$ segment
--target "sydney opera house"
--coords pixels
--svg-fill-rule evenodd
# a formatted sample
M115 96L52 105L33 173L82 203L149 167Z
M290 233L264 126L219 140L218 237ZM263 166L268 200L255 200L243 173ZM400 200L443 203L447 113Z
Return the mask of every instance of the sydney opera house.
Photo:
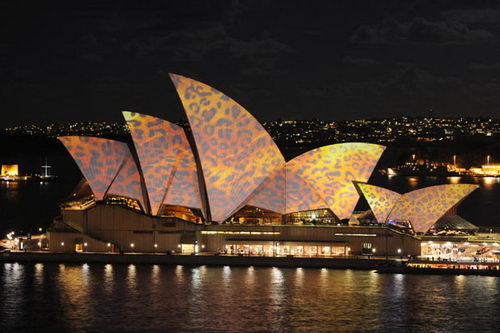
M112 251L196 253L200 252L236 254L325 256L359 254L394 255L419 255L420 249L419 234L424 233L442 216L455 213L456 207L476 186L463 184L435 186L403 194L367 184L372 173L385 147L367 143L340 143L314 149L287 161L268 133L252 115L234 100L206 84L178 75L170 75L189 120L189 127L185 128L158 118L133 112L123 112L133 144L95 137L60 137L62 142L80 169L83 179L70 196L61 203L61 216L55 219L49 233L50 249L56 251L71 251L108 252ZM353 213L361 194L370 206L370 212ZM375 223L360 223L370 215Z

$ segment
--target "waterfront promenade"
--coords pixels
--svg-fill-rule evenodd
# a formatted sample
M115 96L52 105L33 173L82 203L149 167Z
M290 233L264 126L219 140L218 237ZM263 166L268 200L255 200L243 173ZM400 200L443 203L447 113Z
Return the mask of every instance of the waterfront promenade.
M74 253L42 252L13 252L4 252L0 257L0 262L41 262L74 263L137 264L193 265L232 266L289 267L329 268L348 269L360 269L369 270L376 269L388 264L396 265L401 262L400 258L391 258L343 257L293 257L291 256L281 257L215 255L172 255L158 254L126 253L122 254L114 253Z
M9 263L15 262L48 263L72 263L76 264L87 263L116 264L153 264L199 266L203 265L214 266L295 267L370 270L376 270L381 273L428 274L463 275L481 275L500 276L500 265L498 261L483 262L469 261L452 261L448 260L438 261L424 258L408 260L397 257L368 257L364 256L334 257L277 256L273 257L238 255L220 255L206 254L196 255L136 253L69 253L38 251L31 252L7 251L0 254L0 262Z

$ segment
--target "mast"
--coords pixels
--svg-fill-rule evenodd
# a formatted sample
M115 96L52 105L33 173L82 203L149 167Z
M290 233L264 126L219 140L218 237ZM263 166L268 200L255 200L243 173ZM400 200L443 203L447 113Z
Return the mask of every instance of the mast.
M51 166L49 166L47 160L47 156L46 158L45 165L42 166L43 172L43 177L49 177L50 175L49 168L50 170Z

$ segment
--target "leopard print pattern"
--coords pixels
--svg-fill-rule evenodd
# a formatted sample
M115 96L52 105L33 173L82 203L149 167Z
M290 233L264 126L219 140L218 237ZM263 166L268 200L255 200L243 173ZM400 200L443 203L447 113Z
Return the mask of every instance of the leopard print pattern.
M257 120L243 107L227 96L203 83L178 75L170 74L171 78L176 88L188 118L192 130L202 167L202 171L205 181L212 220L222 222L232 215L269 176L284 163L284 159L275 143L267 132Z
M359 198L359 195L352 181L367 182L381 155L386 147L380 145L365 143L342 143L322 147L309 151L287 162L287 167L295 174L296 174L319 193L328 206L337 217L341 219L349 218L351 215Z
M286 213L288 214L302 211L313 210L328 208L328 206L316 189L312 187L295 172L293 168L287 165L286 170Z
M121 168L108 191L107 194L114 194L114 195L126 197L137 200L141 205L142 208L145 209L144 201L141 183L141 178L137 168L137 166L127 146L128 155L125 160Z
M285 169L284 162L283 165L277 168L262 184L251 196L247 203L248 205L265 209L281 214L285 214L285 192L286 188Z
M96 200L103 200L107 190L125 159L130 153L127 144L112 140L94 137L76 136L65 136L59 138L71 155L79 167L84 177L88 182Z
M380 223L386 223L387 218L398 200L399 200L402 194L377 186L371 185L364 183L356 183L356 185L360 190L367 201L376 219Z
M397 203L389 216L388 220L409 220L413 228L417 232L425 232L441 217L450 209L480 186L473 184L446 184L427 187L404 194Z
M123 112L123 116L127 122L137 153L144 177L151 208L152 214L157 215L162 204L175 205L197 208L202 208L195 161L183 128L164 120L152 116L131 112Z

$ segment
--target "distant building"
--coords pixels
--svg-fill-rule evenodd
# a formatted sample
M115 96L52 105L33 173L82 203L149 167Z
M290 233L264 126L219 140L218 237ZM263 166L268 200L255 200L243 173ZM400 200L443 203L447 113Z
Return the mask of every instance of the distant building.
M489 163L491 164L482 165L481 168L470 168L470 171L475 175L488 176L500 176L500 164L496 163Z
M14 177L19 175L19 169L18 164L12 164L10 165L2 165L1 170L1 176L9 176Z

